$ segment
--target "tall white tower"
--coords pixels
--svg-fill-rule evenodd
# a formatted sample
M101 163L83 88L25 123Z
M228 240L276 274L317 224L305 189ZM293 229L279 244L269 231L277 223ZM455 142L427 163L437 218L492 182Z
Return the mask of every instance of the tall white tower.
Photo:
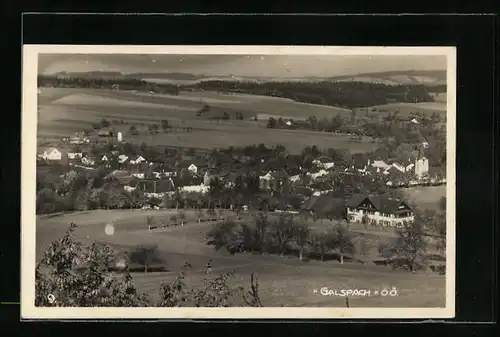
M429 175L429 162L428 158L424 156L423 150L424 149L420 148L417 156L415 162L415 174L416 178L420 180Z
M122 142L123 140L123 136L121 132L118 132L117 135L117 140L118 142Z

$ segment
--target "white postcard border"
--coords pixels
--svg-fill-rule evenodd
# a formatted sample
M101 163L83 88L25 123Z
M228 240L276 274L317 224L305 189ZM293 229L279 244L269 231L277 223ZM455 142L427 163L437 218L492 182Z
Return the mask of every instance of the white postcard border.
M456 47L377 47L327 46L153 46L104 45L23 45L22 81L23 85L22 106L21 179L21 319L28 319L221 319L400 319L453 318L455 314L455 262L456 236L455 201L456 115ZM273 307L255 308L238 307L224 308L97 308L35 307L36 219L36 197L35 192L36 174L37 122L37 92L38 54L174 54L185 55L189 54L222 55L226 54L255 55L431 55L442 55L447 57L447 194L446 303L445 308L343 308Z

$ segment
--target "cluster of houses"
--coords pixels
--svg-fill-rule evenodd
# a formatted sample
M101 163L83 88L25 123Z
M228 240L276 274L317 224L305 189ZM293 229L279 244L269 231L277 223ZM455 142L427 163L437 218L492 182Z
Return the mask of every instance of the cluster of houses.
M313 196L328 194L333 188L327 177L333 173L369 175L375 179L382 179L387 186L417 185L427 183L446 183L445 177L437 178L429 176L429 160L420 152L413 162L402 163L394 162L389 164L382 160L371 160L364 157L355 155L351 165L339 165L325 157L316 158L313 162L314 168L304 174L291 175L284 170L270 171L259 174L260 190L272 190L276 183L285 178L293 185L302 186L306 185L311 188ZM97 158L93 158L84 152L65 152L53 147L39 154L38 158L47 162L54 162L68 160L71 166L79 167L89 170L94 170L98 166L107 168L116 167L120 169L110 173L110 177L122 177L118 180L125 183L127 179L134 180L172 180L181 171L190 176L194 179L187 189L205 194L213 173L208 170L203 162L194 160L181 162L177 168L168 168L162 163L149 162L144 156L138 154L133 156L121 154L116 151L112 151ZM159 191L155 190L149 191L154 194L169 192L160 187ZM127 186L128 190L137 186ZM111 161L118 165L111 165ZM309 181L304 184L304 180Z
M295 194L304 196L303 210L330 216L341 216L351 221L377 226L399 226L413 221L414 213L404 201L383 196L356 196L347 202L342 199L329 196L329 192L335 190L327 176L333 173L366 175L383 179L386 185L398 186L403 181L418 184L429 177L429 161L421 152L413 161L404 164L395 162L389 164L382 160L366 160L361 156L355 156L350 166L335 163L326 157L320 157L313 161L314 169L306 173L291 175L284 170L258 172L260 189L271 191L284 179L288 180ZM162 163L155 163L140 155L130 156L113 151L93 158L84 152L65 152L53 147L39 153L38 158L47 162L58 162L67 159L69 165L94 170L98 167L105 167L112 170L105 178L113 180L127 192L139 191L148 198L161 198L165 195L172 195L178 192L204 194L208 192L211 181L215 176L229 188L235 181L237 173L216 173L208 168L203 161L189 160L182 162L174 168L168 167ZM113 160L115 165L110 165ZM119 168L114 170L110 167Z

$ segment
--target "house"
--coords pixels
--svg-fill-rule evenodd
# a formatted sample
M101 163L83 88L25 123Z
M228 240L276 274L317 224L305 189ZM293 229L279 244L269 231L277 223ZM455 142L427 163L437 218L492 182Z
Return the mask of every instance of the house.
M187 169L191 174L196 174L198 171L198 167L194 164L190 164Z
M131 174L132 176L137 178L140 179L144 179L145 177L145 173L141 172L139 173L133 173Z
M99 131L98 134L99 137L113 137L113 131L109 129L103 129Z
M335 167L335 163L333 162L324 162L326 163L322 163L324 164L322 165L325 170L330 170Z
M274 179L272 172L268 171L265 175L261 176L259 176L259 181L260 189L267 189L271 188L272 182Z
M52 147L47 149L46 149L40 157L48 161L54 161L61 160L62 158L62 152L57 149L58 148Z
M194 175L198 173L198 166L194 163L191 161L186 161L182 163L181 163L179 167L180 167L182 171L183 169L187 170L191 175Z
M264 190L274 188L272 187L276 184L281 184L284 180L288 179L288 174L283 170L279 170L275 171L268 171L265 175L261 176L259 176L259 180L260 188Z
M314 165L318 167L319 168L328 170L334 167L336 163L332 162L326 160L329 160L325 158L324 160L320 159L316 159L311 163Z
M326 196L312 196L303 203L301 209L313 213L318 216L330 218L341 219L345 218L346 215L345 202L342 198L338 198Z
M350 222L354 222L370 224L375 226L380 225L386 227L402 226L405 222L410 223L414 221L414 213L410 206L404 201L402 199L392 198L386 195L355 195L346 202L347 217Z
M101 161L106 162L109 160L107 156L105 155L103 155L101 159Z
M123 154L122 154L118 156L118 163L123 164L129 159L128 156L127 156Z
M371 164L372 167L381 169L382 170L388 169L390 166L390 165L386 163L382 160L374 160Z
M167 194L170 195L176 192L176 187L171 178L167 180L156 181L154 180L148 180L142 181L137 184L137 189L142 192L144 192L144 195L149 198L160 198Z
M204 194L209 192L210 187L202 184L198 185L189 185L180 187L180 191L182 192L193 193L199 193Z
M133 165L137 165L142 163L147 161L146 160L144 157L143 157L139 155L139 156L130 157L129 163Z
M395 162L390 165L395 168L401 172L405 172L406 171L406 167L403 165L399 163Z
M312 161L312 164L316 166L321 166L322 164L321 160L320 159L316 159Z
M91 166L95 164L95 161L91 159L86 156L84 156L81 158L81 162L82 164L87 166Z
M328 174L328 172L326 170L322 169L319 171L314 173L310 173L306 174L308 175L314 180L320 178L318 177L322 177Z
M68 154L68 158L71 160L79 159L83 157L83 153L79 152L69 152Z
M129 193L134 191L134 189L135 191L137 187L136 187L125 185L124 188L125 191L129 192Z
M391 166L388 170L384 171L387 180L386 185L389 186L401 186L405 184L407 180L409 180L406 172L403 172L397 168L393 166Z
M409 172L413 169L415 165L412 163L408 164L405 168L405 172Z
M326 182L317 182L310 184L309 188L310 188L315 192L312 194L316 196L321 195L327 194L330 192L334 190L333 187L333 185Z

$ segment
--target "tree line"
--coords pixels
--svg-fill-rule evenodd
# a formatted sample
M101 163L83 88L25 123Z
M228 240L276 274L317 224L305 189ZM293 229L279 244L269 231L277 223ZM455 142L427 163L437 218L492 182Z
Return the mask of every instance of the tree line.
M121 90L136 90L166 94L178 94L180 90L178 86L170 84L156 83L149 82L138 78L123 78L116 76L103 77L99 76L93 77L66 76L62 75L38 75L38 87L74 88L98 89Z
M232 255L240 253L277 254L282 257L286 255L296 255L299 260L314 259L322 262L334 259L343 264L345 257L355 260L362 258L364 251L358 251L353 234L349 230L348 225L343 222L332 223L329 227L324 225L322 231L314 230L311 226L311 217L306 213L302 213L299 217L293 214L283 213L276 217L270 217L266 211L259 211L254 214L253 219L246 221L223 220L216 223L206 236L206 243L213 246L217 250L225 250ZM425 268L427 249L428 245L420 221L397 230L397 237L384 245L379 246L379 251L392 267L413 271Z
M182 90L205 90L252 94L293 99L298 102L328 105L350 109L385 104L389 102L431 102L435 101L430 92L444 90L440 85L431 89L424 85L389 85L380 83L332 81L310 82L264 82L214 81L202 81L195 84L183 85L177 85L165 83L154 83L135 78L127 78L111 77L107 78L91 77L75 77L39 75L38 80L39 87L97 88L102 89L125 90L138 90L159 93L170 93L177 94Z
M284 81L256 82L230 81L202 81L198 83L185 86L192 90L205 90L252 94L286 98L292 99L298 102L335 106L348 109L385 104L392 101L401 102L433 102L434 98L430 94L431 90L443 90L441 87L432 88L422 85L389 85L380 83L332 81L310 82L288 82Z

